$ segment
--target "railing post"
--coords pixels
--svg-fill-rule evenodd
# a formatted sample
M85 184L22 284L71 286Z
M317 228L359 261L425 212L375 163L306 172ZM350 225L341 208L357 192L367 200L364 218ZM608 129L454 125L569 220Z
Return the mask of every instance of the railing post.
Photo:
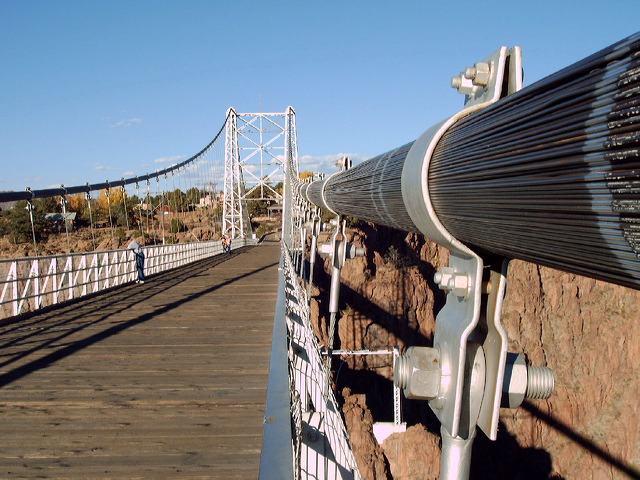
M74 277L73 270L73 257L68 256L65 262L65 266L63 270L63 280L65 276L65 271L68 281L68 300L73 299L74 297L74 290L75 286L74 278L77 279L79 272ZM83 293L80 295L85 295L89 272L87 268L86 257L83 253L80 263L79 267L84 266L83 271L84 280L83 283Z
M51 261L49 269L49 273L51 277L52 283L52 304L57 304L58 296L59 295L58 288L58 282L57 261L57 257L53 257Z
M18 273L17 262L14 262L12 267L13 275L12 287L13 293L13 305L14 315L18 315L18 281L17 276Z
M97 252L93 257L92 263L94 275L93 288L93 292L91 293L95 293L99 290L100 272L100 268L99 255Z
M37 257L34 261L34 265L32 269L33 284L34 288L35 306L34 304L35 309L40 308L41 302L41 294L40 296L41 291L40 274L39 275L40 268L39 261Z

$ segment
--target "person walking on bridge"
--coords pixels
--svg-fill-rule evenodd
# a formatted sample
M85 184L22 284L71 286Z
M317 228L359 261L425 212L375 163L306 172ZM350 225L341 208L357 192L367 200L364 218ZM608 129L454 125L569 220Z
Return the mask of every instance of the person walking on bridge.
M223 235L222 240L223 252L230 254L231 254L231 240L227 235Z
M144 283L145 279L144 272L144 263L145 257L142 248L137 242L134 237L129 244L128 249L132 250L135 256L135 261L137 269L138 277L136 283Z

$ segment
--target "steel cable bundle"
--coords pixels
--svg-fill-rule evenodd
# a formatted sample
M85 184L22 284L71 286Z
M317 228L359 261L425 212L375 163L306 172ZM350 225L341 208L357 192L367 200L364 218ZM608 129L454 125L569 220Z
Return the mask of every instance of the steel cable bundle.
M438 219L459 240L509 257L521 259L633 287L640 288L640 85L640 35L634 35L503 100L454 124L442 138L435 149L429 170L429 192Z
M404 206L401 189L401 176L405 158L413 142L411 142L394 150L375 157L349 170L327 180L326 193L327 206L337 212L345 212L352 211L357 207L357 213L351 213L360 219L409 231L417 231ZM314 187L312 183L310 190Z
M455 123L444 134L436 146L428 170L428 194L438 220L454 237L466 244L496 253L640 289L640 71L640 34L636 34ZM410 149L420 142L413 142L368 160L352 169L310 186L308 200L342 214L408 231L420 231L407 212L402 193L402 173Z

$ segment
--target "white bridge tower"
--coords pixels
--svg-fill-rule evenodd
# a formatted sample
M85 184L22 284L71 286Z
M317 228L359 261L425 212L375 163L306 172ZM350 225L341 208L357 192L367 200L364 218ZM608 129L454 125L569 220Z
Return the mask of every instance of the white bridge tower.
M248 201L270 201L283 203L282 189L277 184L284 183L286 171L290 164L298 172L298 161L295 119L295 110L289 106L284 113L251 113L239 114L232 107L227 111L226 134L223 216L222 232L232 238L242 238L252 234L247 205Z

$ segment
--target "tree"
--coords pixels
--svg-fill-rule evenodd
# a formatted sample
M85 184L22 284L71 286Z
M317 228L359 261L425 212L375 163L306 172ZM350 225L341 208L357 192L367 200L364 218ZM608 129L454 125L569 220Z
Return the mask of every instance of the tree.
M67 212L74 212L77 214L76 218L76 222L88 225L90 221L89 206L86 197L85 193L78 193L80 194L70 195L65 198L67 203L66 208Z
M33 233L32 231L31 218L29 213L27 201L18 201L11 210L1 212L0 219L0 234L8 236L11 243L17 244L31 241L34 233L37 241L39 241L45 237L47 233L48 222L45 219L45 214L58 211L55 198L46 198L42 199L36 199L32 202L33 208Z
M117 187L109 190L104 189L100 191L98 197L93 201L94 209L93 207L94 220L99 220L109 222L114 226L127 226L127 218L130 223L135 223L137 203L132 199L137 197L129 198L121 188Z
M8 236L10 243L15 244L22 243L28 241L32 235L29 215L26 201L18 201L11 210L2 211L0 214L0 234Z
M191 187L187 192L186 195L186 201L187 205L198 205L202 196L202 195L199 189L195 187Z
M270 202L269 200L260 200L262 193L260 188L256 188L246 196L248 212L251 218L264 215L267 213ZM272 197L273 193L268 189L264 188L264 193L266 197Z
M172 192L167 192L168 201L170 208L174 209L177 211L182 212L187 210L187 203L188 205L187 196L180 189L176 189Z
M176 233L181 232L186 230L184 225L183 222L176 218L172 218L170 222L170 233Z

